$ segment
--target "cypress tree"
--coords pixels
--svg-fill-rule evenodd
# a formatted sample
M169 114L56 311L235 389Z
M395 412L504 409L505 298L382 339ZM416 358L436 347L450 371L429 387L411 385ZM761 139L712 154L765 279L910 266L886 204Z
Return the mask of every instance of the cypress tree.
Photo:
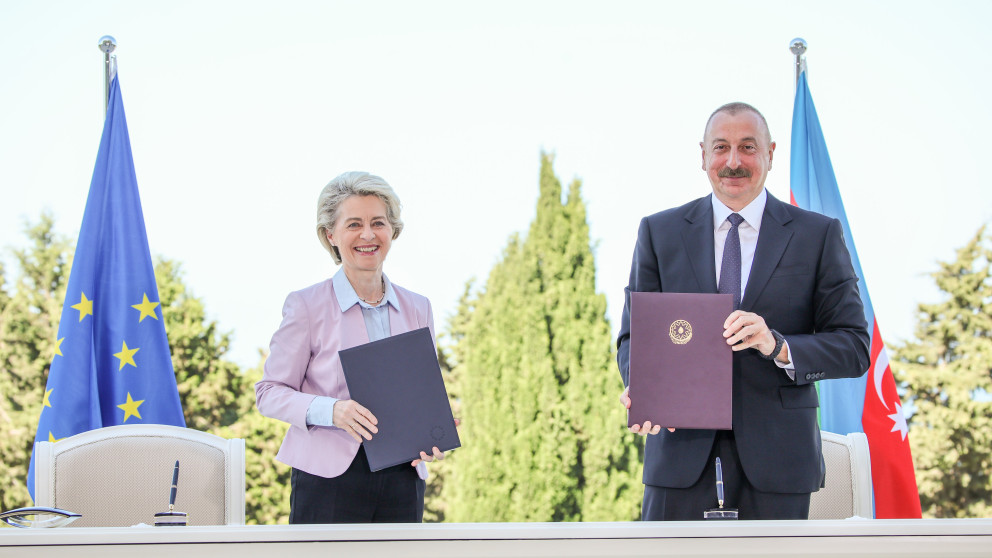
M471 291L473 281L469 281L459 300L459 305L456 314L450 318L445 331L441 331L438 336L438 355L440 367L453 413L456 419L456 425L460 422L461 412L460 403L461 397L457 390L460 385L457 362L464 359L464 355L460 354L458 341L464 336L465 319L470 315ZM445 483L452 473L452 460L447 459L430 463L428 467L430 473L427 483L425 497L424 523L445 522L449 506L445 498Z
M579 180L573 181L563 203L561 183L553 172L553 156L542 153L537 211L526 238L512 237L485 284L472 300L462 304L452 326L462 424L462 448L453 452L450 477L445 480L444 493L448 521L547 521L626 520L635 518L639 507L639 479L640 447L625 429L624 412L617 399L622 386L615 366L613 340L606 314L606 297L595 292L595 265Z
M940 269L933 274L936 284L947 295L944 301L934 304L920 304L915 339L896 348L892 366L897 379L906 392L907 406L912 408L910 440L924 516L949 518L972 517L988 517L992 510L992 349L992 234L984 227L957 254L956 261L940 263Z

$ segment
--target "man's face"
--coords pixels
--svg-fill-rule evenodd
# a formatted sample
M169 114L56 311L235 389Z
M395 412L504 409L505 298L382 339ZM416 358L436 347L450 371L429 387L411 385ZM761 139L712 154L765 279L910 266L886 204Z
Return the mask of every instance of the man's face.
M743 110L733 115L728 112L719 112L713 116L704 134L704 141L700 143L702 151L702 169L706 171L717 199L734 211L739 211L759 195L764 186L766 175L771 168L775 143L770 141L768 130L758 115L750 111Z

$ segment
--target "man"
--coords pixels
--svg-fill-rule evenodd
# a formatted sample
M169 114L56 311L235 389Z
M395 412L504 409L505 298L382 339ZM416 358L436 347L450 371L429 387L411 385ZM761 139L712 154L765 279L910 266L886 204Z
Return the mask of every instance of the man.
M765 119L752 105L732 102L717 109L707 122L701 147L703 170L708 174L713 194L645 218L640 222L618 342L618 363L624 384L629 385L630 292L733 293L736 307L723 324L725 337L733 350L733 429L729 431L674 429L648 422L630 429L647 436L643 480L645 487L642 514L644 520L702 520L704 510L717 507L714 458L722 458L727 507L738 507L741 519L808 519L810 494L823 485L824 469L817 418L818 399L814 381L863 375L869 365L869 336L852 264L839 221L780 202L765 191L764 184L775 150ZM629 409L630 400L626 389L620 400Z

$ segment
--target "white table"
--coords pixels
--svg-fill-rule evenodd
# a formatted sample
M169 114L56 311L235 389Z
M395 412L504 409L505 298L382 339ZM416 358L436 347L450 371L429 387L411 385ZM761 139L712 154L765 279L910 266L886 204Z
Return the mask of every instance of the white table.
M400 557L484 557L517 558L537 557L752 556L853 557L857 556L922 557L992 556L992 519L954 520L739 521L706 522L546 523L478 523L454 524L212 526L166 527L24 529L0 528L0 557L28 556L115 557L140 558L209 556L213 558L237 557L292 558L343 556L351 558Z

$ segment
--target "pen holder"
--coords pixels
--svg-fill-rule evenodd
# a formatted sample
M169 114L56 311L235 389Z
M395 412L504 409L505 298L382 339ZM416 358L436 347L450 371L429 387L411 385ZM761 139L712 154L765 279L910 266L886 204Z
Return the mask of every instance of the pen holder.
M154 526L187 526L187 513L183 512L178 512L169 510L171 511L156 513Z
M704 519L729 520L738 520L738 510L735 508L726 508L720 507L707 510L704 511Z

